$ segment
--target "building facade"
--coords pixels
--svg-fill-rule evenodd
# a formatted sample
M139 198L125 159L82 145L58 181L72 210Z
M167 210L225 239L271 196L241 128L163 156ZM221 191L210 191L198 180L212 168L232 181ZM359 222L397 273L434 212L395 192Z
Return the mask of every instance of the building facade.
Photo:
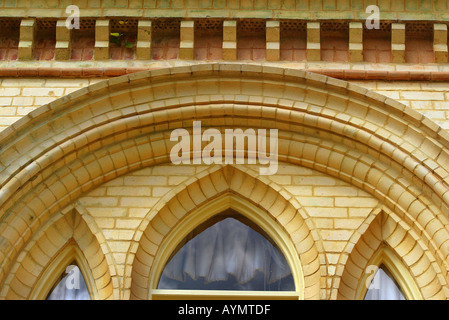
M301 299L364 299L377 267L385 269L406 299L447 299L449 295L449 82L448 41L449 1L411 0L295 0L160 0L32 1L0 1L0 243L0 299L45 299L73 261L81 271L90 299L260 298ZM268 240L289 267L292 286L289 290L184 290L161 288L160 279L177 252L217 217L237 217ZM246 162L195 161L195 122L200 122L202 130L223 134L230 129L277 130L277 168L272 174L261 174L262 162L251 163L248 150L235 149L249 156ZM193 141L180 164L173 161L173 131L182 128ZM200 154L209 141L202 136L199 142Z

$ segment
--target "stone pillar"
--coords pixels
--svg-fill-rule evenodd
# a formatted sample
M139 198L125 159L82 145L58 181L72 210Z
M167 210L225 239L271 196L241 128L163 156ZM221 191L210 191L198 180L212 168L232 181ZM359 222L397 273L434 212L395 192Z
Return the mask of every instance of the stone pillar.
M392 59L394 63L404 63L405 61L405 24L395 23L394 22L391 26L391 38L392 42L391 46L392 52Z
M266 61L280 61L280 21L267 21L266 24Z
M320 32L320 23L318 22L308 22L307 25L307 60L310 61L320 61L321 59Z
M66 20L58 20L56 26L56 34L55 57L56 60L69 60L71 53L71 30L66 27Z
M448 32L448 28L446 24L434 24L434 46L435 62L438 63L447 63L448 61L448 46L447 42Z
M109 53L110 35L109 20L96 20L95 33L95 60L105 60L109 59Z
M136 51L136 58L140 60L151 60L151 50L152 22L147 20L140 20L138 23L138 31Z
M194 58L194 21L181 21L180 34L180 47L179 58L185 60L193 60Z
M350 62L362 62L363 60L363 27L362 23L358 22L350 22L349 27L349 56Z
M18 47L18 60L29 60L33 59L33 49L35 33L35 24L36 24L34 19L26 19L21 21L20 28L20 37Z
M223 24L223 60L228 60L233 61L237 60L237 21L224 21Z

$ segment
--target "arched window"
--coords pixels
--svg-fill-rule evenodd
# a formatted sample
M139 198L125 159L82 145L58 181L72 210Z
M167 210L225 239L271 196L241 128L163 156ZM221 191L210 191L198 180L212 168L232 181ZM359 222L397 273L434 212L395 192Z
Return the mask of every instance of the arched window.
M294 291L294 284L291 270L284 256L261 230L242 217L234 215L225 217L217 217L196 228L185 240L165 267L158 285L158 289L164 289L217 290L275 291Z
M60 276L57 280L47 296L47 300L91 300L87 286L81 271L75 261L73 261Z
M30 295L30 300L94 300L98 299L98 293L96 287L95 282L86 259L75 241L70 241L65 247L52 261L46 268L37 282Z
M376 272L372 281L369 287L365 296L365 300L406 300L404 295L400 287L386 267L382 265Z
M422 296L418 287L410 272L398 256L394 253L390 247L382 245L370 260L360 281L356 296L357 300L421 300Z
M179 225L166 240L164 247L170 252L163 261L151 293L153 299L228 299L297 299L302 297L302 290L298 288L298 280L303 274L297 258L289 254L292 250L290 244L286 245L287 238L281 237L282 231L273 234L274 223L266 224L265 219L260 216L252 216L246 205L242 205L245 215L238 213L232 209L225 209L222 213L213 215L210 211L205 214L210 218L203 218L199 224L188 231L183 232L184 224L191 225L192 221L202 213L202 208ZM245 202L238 200L230 200L237 207ZM283 247L282 251L277 244L279 240ZM301 280L299 280L300 288L303 288ZM291 269L292 264L298 268ZM257 223L252 222L253 217ZM180 232L183 236L179 237Z

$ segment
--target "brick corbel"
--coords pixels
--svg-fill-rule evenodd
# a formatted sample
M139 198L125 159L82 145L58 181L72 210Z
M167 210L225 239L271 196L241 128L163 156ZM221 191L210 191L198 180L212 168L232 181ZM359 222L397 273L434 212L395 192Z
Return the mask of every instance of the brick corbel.
M151 52L152 30L152 21L144 20L140 20L138 23L138 32L136 50L136 58L140 60L151 60Z
M223 22L223 60L233 61L237 60L237 21L231 20L231 21L227 20Z
M35 35L35 26L36 24L35 19L23 19L20 24L20 35L18 47L18 60L33 60L33 51Z
M180 32L180 47L179 58L185 60L193 60L194 58L194 21L181 21Z
M108 20L96 20L95 31L95 60L108 60L109 58L110 33L110 27L109 29L110 21Z
M363 26L361 22L351 22L349 25L349 56L350 62L362 62L363 60Z
M266 61L280 61L280 21L267 21L266 24Z
M448 43L447 39L448 35L448 28L446 24L434 24L434 45L435 63L447 63L448 61Z
M58 20L56 26L56 34L55 57L56 60L70 60L71 42L71 31L66 25L66 20Z
M308 22L307 25L307 60L310 61L320 61L321 59L321 54L320 23L318 22Z
M395 23L394 22L391 26L391 38L392 44L391 42L392 55L393 63L404 63L405 61L405 24Z

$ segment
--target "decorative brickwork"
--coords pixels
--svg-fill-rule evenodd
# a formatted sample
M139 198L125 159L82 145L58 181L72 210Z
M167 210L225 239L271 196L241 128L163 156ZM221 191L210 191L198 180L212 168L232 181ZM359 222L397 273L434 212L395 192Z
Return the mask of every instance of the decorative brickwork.
M287 61L373 62L384 62L430 64L436 61L440 63L447 62L447 25L442 23L420 22L397 23L383 21L378 29L368 29L365 23L345 20L341 21L329 20L312 21L293 19L254 19L249 18L237 20L214 19L160 18L155 19L92 17L80 19L80 29L69 30L65 27L66 20L34 18L19 20L15 18L4 18L0 18L0 24L6 28L21 23L13 33L4 35L3 50L17 50L17 40L20 38L18 56L7 54L0 55L3 60L71 61L76 60L165 60L169 59L192 60L200 60ZM95 54L83 55L80 51L80 41L88 41L95 39ZM198 54L198 48L213 47L214 54ZM201 32L201 37L194 37L197 32Z
M316 0L200 0L178 1L160 0L70 1L80 9L80 29L66 28L68 1L0 0L0 299L45 299L57 278L73 260L80 266L92 299L166 299L183 295L158 289L157 284L165 265L185 236L207 220L231 208L259 227L276 244L291 268L295 291L279 293L278 299L364 299L369 282L369 273L373 266L386 265L408 299L449 299L449 88L448 45L449 0L373 0L380 17L377 30L368 23L372 17L366 1ZM170 157L172 130L182 128L192 135L193 121L200 121L203 129L214 128L223 134L228 128L278 129L278 169L274 175L260 175L261 164L172 164ZM237 298L262 297L245 292Z
M355 257L371 231L380 242L386 243L414 277L423 298L447 298L448 223L449 193L447 183L449 134L414 110L392 99L350 83L298 70L230 63L189 66L141 72L107 80L82 88L29 113L0 134L3 170L0 176L2 182L1 205L1 259L0 280L3 298L27 296L32 288L32 279L24 280L29 287L19 286L14 277L19 265L38 232L55 223L55 217L75 207L88 224L106 258L116 299L148 298L153 285L148 280L159 265L151 265L158 254L158 246L174 225L218 195L230 192L255 205L286 231L285 241L293 243L301 263L303 288L298 288L306 299L352 298ZM263 177L247 167L167 166L170 148L169 133L183 121L190 122L193 116L207 127L236 127L277 128L279 132L279 159L282 164L277 176ZM395 222L408 232L403 241L386 231L379 232L371 228L377 217L384 217L381 230L393 230ZM432 263L432 268L423 273L413 264L424 254ZM374 243L371 251L365 251L367 262L378 246ZM381 82L374 82L378 90Z
M112 293L113 289L108 263L97 240L91 229L93 226L88 226L85 220L89 221L89 217L83 218L75 211L69 210L63 217L59 216L55 216L48 224L48 225L35 234L23 252L22 257L17 260L13 268L15 276L7 280L2 289L2 297L9 299L30 299L32 296L32 292L38 280L53 259L61 252L63 248L71 244L73 240L82 252L89 266L94 282L93 294L96 299L109 299L113 297ZM46 292L38 293L33 294L38 296L43 294L45 299Z

